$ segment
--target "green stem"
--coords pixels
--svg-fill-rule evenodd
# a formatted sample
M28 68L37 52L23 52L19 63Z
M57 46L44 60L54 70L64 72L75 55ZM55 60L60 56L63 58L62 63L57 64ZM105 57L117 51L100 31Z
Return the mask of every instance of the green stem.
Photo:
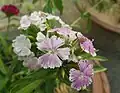
M8 22L6 35L6 39L8 39L9 30L10 26L10 17L8 17Z
M77 18L71 25L72 27L82 19L81 16ZM92 9L96 8L100 3L104 1L105 0L101 0L90 9ZM87 11L86 12L85 11L83 15L85 15L90 12ZM77 8L78 10L78 5ZM75 3L75 5L76 5L76 4Z
M9 32L10 22L10 17L8 17L8 23L7 28L7 32Z

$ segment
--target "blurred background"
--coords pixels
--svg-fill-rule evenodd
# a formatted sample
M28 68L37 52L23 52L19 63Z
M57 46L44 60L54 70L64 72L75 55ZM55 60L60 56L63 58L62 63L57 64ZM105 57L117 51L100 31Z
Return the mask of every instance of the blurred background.
M120 81L120 34L119 36L120 30L120 0L57 0L59 1L56 0L56 3L51 0L0 0L0 7L1 7L6 4L12 4L16 6L20 11L19 15L11 17L10 24L10 30L8 33L9 39L11 40L17 36L15 35L19 35L19 32L17 28L19 25L19 21L21 16L27 14L29 14L34 11L43 11L47 12L52 13L59 16L67 23L72 26L75 30L80 31L84 34L91 39L95 39L94 43L96 47L99 51L98 54L102 56L104 56L109 60L106 62L100 63L107 67L108 69L107 73L111 88L112 93L120 93L120 85L119 87ZM7 18L3 12L0 12L0 33L4 36L5 33L7 33L7 27L8 23Z

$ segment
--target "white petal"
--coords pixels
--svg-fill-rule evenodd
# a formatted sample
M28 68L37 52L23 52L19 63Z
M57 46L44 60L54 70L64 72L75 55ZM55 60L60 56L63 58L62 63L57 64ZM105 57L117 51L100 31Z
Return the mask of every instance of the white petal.
M55 37L57 36L53 36L50 38L51 42L50 40L52 47L52 49L56 49L63 45L64 45L64 40L60 38Z
M59 18L60 17L49 14L46 18L49 20L53 19L58 20Z
M40 32L39 33L38 31L37 36L36 38L38 42L40 42L44 40L45 39L45 35Z
M46 51L50 50L54 51L52 50L56 50L56 49L64 44L64 40L61 39L56 37L57 36L52 36L51 38L47 38L43 41L39 43L40 42L35 43L37 44L37 48L40 50L46 50Z
M62 61L60 60L56 54L44 54L43 56L39 57L38 62L39 65L42 65L40 66L46 69L47 68L51 68L60 67L62 65Z
M69 59L70 51L70 49L68 48L60 48L58 49L57 50L57 54L61 59L65 60Z
M46 24L40 24L39 27L41 31L43 31L47 28Z
M78 33L74 31L71 31L69 34L70 41L71 40L75 40L77 38L76 34Z
M39 13L35 11L36 12L31 13L30 17L29 17L32 23L33 23L39 20L40 19L39 14Z
M12 50L19 56L28 56L32 53L31 52L28 48L24 47L17 47Z
M13 40L13 42L12 46L15 47L26 47L30 49L31 47L31 42L30 41L25 35L21 34L22 35L15 37L17 38Z
M26 30L29 26L30 26L31 22L28 16L26 15L22 17L20 21L20 25L19 30L21 28Z

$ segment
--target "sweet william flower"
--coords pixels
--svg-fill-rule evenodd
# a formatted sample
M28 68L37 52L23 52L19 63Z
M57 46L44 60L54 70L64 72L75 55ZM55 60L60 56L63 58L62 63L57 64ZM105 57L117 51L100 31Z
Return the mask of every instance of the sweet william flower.
M29 17L32 23L33 24L39 27L41 31L44 31L46 28L45 21L46 23L46 17L43 13L42 15L42 12L38 12L36 11L32 13L31 13L30 17Z
M7 17L8 16L9 17L14 15L18 15L19 14L19 10L16 6L9 4L10 5L5 5L1 7L1 11L5 13Z
M31 54L30 47L31 49L31 44L29 39L24 35L20 34L22 35L16 37L16 39L14 39L12 44L13 50L18 56L29 56Z
M55 37L57 36L52 36L51 38L47 38L41 42L38 42L37 44L37 48L40 50L47 51L47 53L39 57L38 62L41 66L41 67L46 68L51 68L60 67L62 64L62 60L67 60L69 57L70 53L70 49L68 47L64 48L60 48L63 44L64 46L64 41L62 39Z
M40 16L38 12L34 11L36 12L31 13L30 17L29 17L32 23L35 24L39 19L40 21L40 17L38 16Z
M25 30L32 24L38 27L39 29L40 27L40 31L44 31L47 27L45 23L46 21L46 16L45 18L44 14L41 13L40 15L40 12L36 12L36 11L32 13L31 14L30 16L26 15L23 16L20 21L20 27L17 29L24 29Z
M22 29L26 30L31 24L31 22L28 16L26 15L22 16L22 17L20 21L20 27L17 29Z
M85 61L87 60L82 60L78 63L79 69L80 70L73 69L75 68L70 69L69 80L72 82L71 87L79 91L80 90L85 88L91 84L92 83L93 69L93 65L88 63L88 62Z
M91 54L92 56L96 56L96 51L95 53L96 50L93 45L92 41L85 37L83 36L78 37L79 39L81 48L87 53Z

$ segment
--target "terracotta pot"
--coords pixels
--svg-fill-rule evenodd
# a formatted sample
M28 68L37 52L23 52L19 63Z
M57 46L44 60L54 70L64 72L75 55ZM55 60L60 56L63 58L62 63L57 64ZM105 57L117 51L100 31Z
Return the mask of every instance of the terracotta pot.
M105 72L102 72L95 74L93 78L93 85L92 90L93 88L93 93L110 93L110 87L109 82L107 76ZM96 64L100 65L99 61L98 63L97 61Z

